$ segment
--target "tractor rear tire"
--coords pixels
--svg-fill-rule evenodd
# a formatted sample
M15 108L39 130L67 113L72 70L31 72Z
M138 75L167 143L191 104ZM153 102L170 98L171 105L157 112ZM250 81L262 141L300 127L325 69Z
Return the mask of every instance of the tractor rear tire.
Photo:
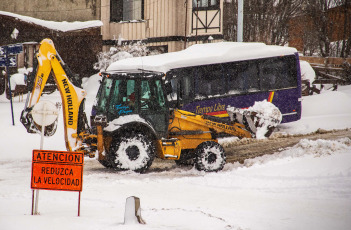
M197 170L201 171L212 172L216 172L222 170L225 164L226 160L225 152L223 147L219 144L215 142L211 141L207 141L202 143L196 148L195 152L196 156L195 161L195 166Z
M155 157L155 148L151 140L144 135L139 133L134 133L132 130L127 136L123 137L116 141L112 142L109 154L110 162L113 168L119 170L130 170L141 173L148 169L151 165Z

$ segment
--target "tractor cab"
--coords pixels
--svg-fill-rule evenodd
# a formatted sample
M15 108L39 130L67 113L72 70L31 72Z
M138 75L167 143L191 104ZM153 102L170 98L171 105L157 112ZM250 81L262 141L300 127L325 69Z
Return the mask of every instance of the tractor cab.
M93 117L100 114L105 114L108 123L121 117L125 117L128 123L134 116L128 116L131 115L138 115L153 127L156 132L157 138L160 138L166 136L168 127L169 111L167 101L165 95L165 90L162 83L164 75L165 73L155 72L134 71L136 72L124 72L102 73L102 80L92 112Z

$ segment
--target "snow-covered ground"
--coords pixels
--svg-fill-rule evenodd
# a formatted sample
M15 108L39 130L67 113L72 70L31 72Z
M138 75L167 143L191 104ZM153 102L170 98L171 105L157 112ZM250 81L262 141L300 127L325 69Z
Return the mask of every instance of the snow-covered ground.
M199 172L194 169L173 167L143 174L128 172L115 172L104 168L94 159L85 158L85 163L81 204L81 216L77 218L78 192L40 191L39 208L40 215L31 216L31 200L32 192L30 188L32 150L40 148L40 135L27 133L18 119L25 104L16 97L13 104L15 120L15 127L12 124L10 104L3 94L0 98L0 129L2 134L0 141L0 229L34 229L38 230L45 229L123 229L127 230L142 229L199 229L203 230L226 229L351 229L351 140L347 138L332 141L320 140L312 141L305 139L295 146L275 154L248 160L243 164L227 164L222 172L208 173ZM343 86L337 92L325 91L321 94L303 98L303 113L300 121L279 126L278 132L295 134L312 132L320 128L329 130L336 129L351 128L351 86ZM141 202L141 214L147 225L132 224L124 225L125 200L130 196L138 196ZM61 114L57 132L53 137L45 138L44 149L65 150L62 119ZM96 88L87 82L88 98L86 109L89 114ZM54 102L59 101L59 94L56 92L44 98Z

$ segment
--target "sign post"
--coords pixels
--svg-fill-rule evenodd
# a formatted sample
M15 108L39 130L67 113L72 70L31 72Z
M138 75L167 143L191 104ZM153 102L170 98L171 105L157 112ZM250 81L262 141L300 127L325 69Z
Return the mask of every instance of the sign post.
M237 28L237 42L243 42L243 18L244 4L244 0L238 0L238 11Z
M44 149L43 148L45 127L53 123L54 123L58 116L58 112L59 112L57 108L52 102L48 101L40 101L33 107L32 114L33 120L39 125L41 125L41 133L40 150ZM39 190L38 189L34 190L33 188L32 201L32 215L38 215Z
M9 67L16 67L17 65L16 59L16 55L22 52L23 48L22 44L14 44L16 45L1 46L0 49L0 67L6 67L6 77L8 80L8 84L10 96L10 100L12 117L12 122L13 126L15 125L14 120L13 106L12 97L12 92L10 79L9 72Z
M33 150L32 165L31 188L33 189L32 200L32 215L38 215L39 189L69 191L79 191L78 210L78 216L80 216L80 200L82 188L83 167L84 159L84 154L80 152L71 152L61 151L43 150L44 135L45 127L54 123L58 117L58 108L51 101L39 101L33 108L31 112L34 121L41 126L41 137L40 150Z
M80 152L54 151L50 150L33 150L32 167L31 187L33 191L39 189L51 190L72 191L79 191L78 210L78 216L80 216L80 200L82 188L83 178L83 174L84 154ZM35 208L34 201L32 198L32 215L35 214ZM34 192L33 195L34 198Z

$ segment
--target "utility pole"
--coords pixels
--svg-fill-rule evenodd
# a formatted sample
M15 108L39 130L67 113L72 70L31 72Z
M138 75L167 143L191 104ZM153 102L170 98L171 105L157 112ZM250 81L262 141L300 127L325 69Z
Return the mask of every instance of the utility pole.
M238 0L238 11L237 34L237 42L243 42L243 13L244 9L243 6L244 0Z
M185 26L184 41L184 49L188 48L187 47L187 22L188 18L187 20L188 16L188 0L185 0L185 9L186 7L185 12Z
M198 28L199 14L199 1L201 0L197 0L197 7L196 11L197 9L196 22L196 35L195 36L196 40L196 44L198 44Z

